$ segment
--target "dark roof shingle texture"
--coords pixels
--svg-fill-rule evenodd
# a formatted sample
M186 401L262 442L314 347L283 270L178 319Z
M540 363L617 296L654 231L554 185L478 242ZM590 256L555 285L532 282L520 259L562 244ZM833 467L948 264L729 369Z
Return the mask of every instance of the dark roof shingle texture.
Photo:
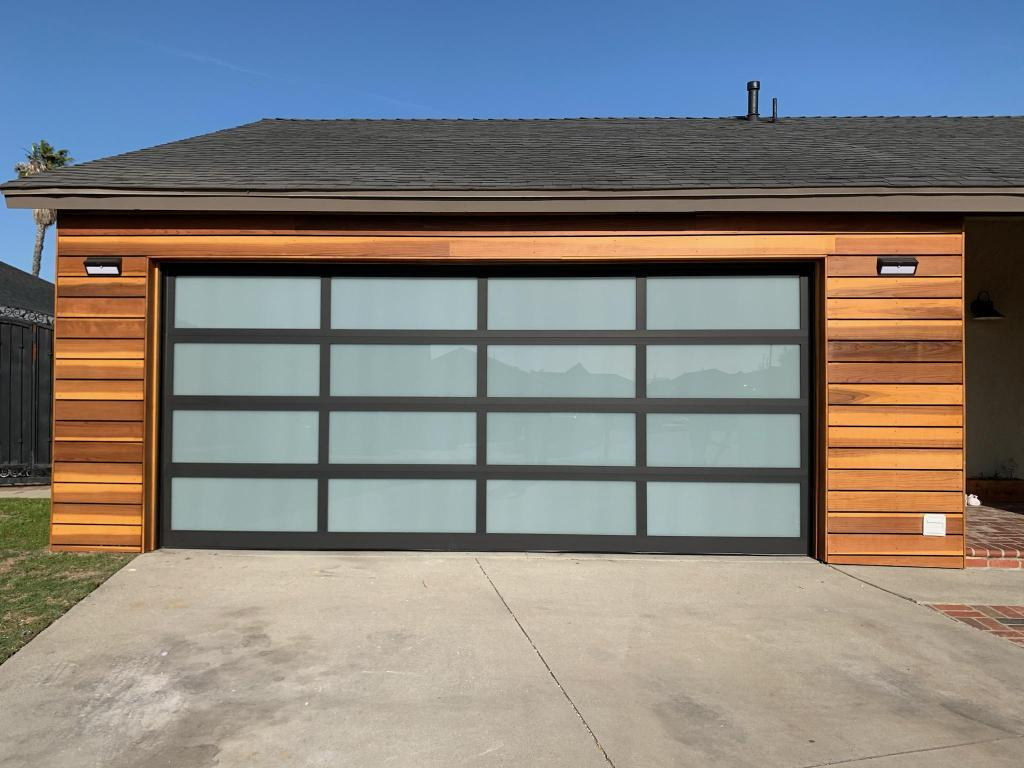
M0 306L4 306L52 315L54 308L54 288L53 284L41 278L32 275L0 261Z
M846 187L1024 187L1024 117L794 117L775 122L725 118L601 118L529 120L265 120L10 182L4 188L110 188L179 191L296 191L595 190L614 191L668 189Z

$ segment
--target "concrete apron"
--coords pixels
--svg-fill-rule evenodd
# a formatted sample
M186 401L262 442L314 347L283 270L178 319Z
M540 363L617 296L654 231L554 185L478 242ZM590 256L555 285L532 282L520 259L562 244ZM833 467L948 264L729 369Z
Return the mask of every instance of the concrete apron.
M84 767L299 766L819 766L849 761L871 767L1020 766L1024 758L1024 651L832 568L807 560L541 555L238 553L164 550L139 557L0 668L0 766Z

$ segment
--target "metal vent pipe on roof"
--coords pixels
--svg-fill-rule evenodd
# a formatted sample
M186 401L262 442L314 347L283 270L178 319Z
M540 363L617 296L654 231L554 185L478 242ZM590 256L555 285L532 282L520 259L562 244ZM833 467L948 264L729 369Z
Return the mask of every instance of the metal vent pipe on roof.
M756 80L747 82L748 103L747 114L747 120L755 120L759 118L758 103L760 82Z

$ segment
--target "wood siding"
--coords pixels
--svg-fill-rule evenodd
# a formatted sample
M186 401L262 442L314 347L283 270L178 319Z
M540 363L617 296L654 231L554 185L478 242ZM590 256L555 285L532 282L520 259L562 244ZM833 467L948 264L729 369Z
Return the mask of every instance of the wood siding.
M170 261L551 262L781 260L819 263L819 359L816 372L819 395L819 496L815 525L818 557L834 562L963 567L963 376L962 221L950 218L845 216L715 216L664 218L427 219L308 216L168 215L63 213L58 226L54 479L53 548L72 550L141 550L156 547L158 341L156 269ZM878 255L915 255L921 264L915 277L881 278L875 273ZM86 256L122 256L122 278L85 278ZM923 513L946 514L947 537L921 536Z

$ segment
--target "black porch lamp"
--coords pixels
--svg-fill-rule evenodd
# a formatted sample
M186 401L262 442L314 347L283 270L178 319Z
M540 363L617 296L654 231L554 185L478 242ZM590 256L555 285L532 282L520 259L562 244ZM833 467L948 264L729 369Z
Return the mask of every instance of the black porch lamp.
M981 291L975 300L973 300L969 306L972 318L976 320L999 320L1004 318L1005 316L995 308L991 297L987 291Z

